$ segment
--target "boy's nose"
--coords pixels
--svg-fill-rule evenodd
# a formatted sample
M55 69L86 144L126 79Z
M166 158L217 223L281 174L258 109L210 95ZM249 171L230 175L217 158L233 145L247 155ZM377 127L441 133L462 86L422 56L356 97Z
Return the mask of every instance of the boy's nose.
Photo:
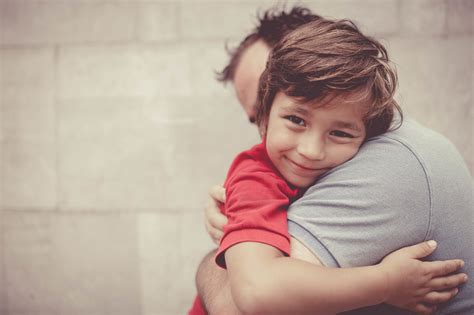
M308 136L303 138L299 143L297 149L298 153L305 157L306 159L311 160L323 160L325 157L325 145L324 140L319 137L312 136Z

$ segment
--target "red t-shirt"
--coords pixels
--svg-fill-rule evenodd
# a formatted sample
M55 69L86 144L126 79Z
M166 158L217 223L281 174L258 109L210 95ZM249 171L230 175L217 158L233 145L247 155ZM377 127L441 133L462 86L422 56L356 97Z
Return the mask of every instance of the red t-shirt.
M207 315L207 313L199 297L200 296L196 296L191 309L188 311L188 315Z
M216 257L216 263L226 269L224 253L229 247L241 242L256 242L268 244L280 250L286 255L290 255L290 240L287 223L287 208L299 195L302 190L288 184L273 165L267 154L264 141L248 150L241 153L234 160L228 172L224 186L226 190L226 202L222 210L229 220L224 229L224 233Z

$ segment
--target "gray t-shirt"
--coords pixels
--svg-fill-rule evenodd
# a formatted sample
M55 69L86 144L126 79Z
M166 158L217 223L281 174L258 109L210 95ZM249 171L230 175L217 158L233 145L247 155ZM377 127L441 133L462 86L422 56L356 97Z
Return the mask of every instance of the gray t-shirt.
M377 264L384 256L397 249L423 241L433 239L438 242L438 249L427 259L432 260L460 258L467 262L463 269L470 277L470 281L462 287L456 298L439 308L439 314L474 314L474 251L473 194L472 179L462 158L456 149L446 138L406 118L399 129L374 138L364 144L354 158L329 172L307 191L303 197L291 205L288 214L290 234L304 244L327 266L352 267ZM347 313L352 314L409 314L401 310L385 305Z

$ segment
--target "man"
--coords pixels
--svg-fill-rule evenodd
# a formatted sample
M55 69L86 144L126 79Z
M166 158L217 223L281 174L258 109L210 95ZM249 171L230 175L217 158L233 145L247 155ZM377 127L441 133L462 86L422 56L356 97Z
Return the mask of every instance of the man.
M414 121L406 120L399 130L369 140L354 159L334 169L307 191L305 195L291 206L289 212L289 230L292 237L292 256L331 267L363 266L377 263L387 254L399 248L429 239L436 239L441 244L430 259L462 258L466 263L465 272L472 275L474 261L472 243L474 236L472 230L472 185L469 173L462 159L452 144L441 136L420 126ZM294 28L305 23L304 19L319 19L306 10L298 8L288 13L266 13L261 20L260 26L244 40L232 57L229 66L224 69L221 79L233 81L237 96L249 117L250 121L254 120L258 81L273 43L266 36L267 25L290 25ZM200 267L196 278L199 293L210 314L226 314L239 313L236 309L232 310L232 298L227 282L225 271L215 266L212 255L207 255ZM438 309L441 314L471 314L474 308L474 291L472 283L468 283L460 288L459 296ZM208 226L209 233L217 240L221 236L219 229L225 222L225 218L212 216L213 206L208 209L210 220ZM401 310L383 305L360 310L361 314L406 314ZM275 20L288 22L290 16L298 15L303 12L301 19L291 19L300 23L274 23ZM279 29L282 38L292 28ZM217 199L222 192L218 190L211 194ZM434 310L428 306L424 312L428 313Z

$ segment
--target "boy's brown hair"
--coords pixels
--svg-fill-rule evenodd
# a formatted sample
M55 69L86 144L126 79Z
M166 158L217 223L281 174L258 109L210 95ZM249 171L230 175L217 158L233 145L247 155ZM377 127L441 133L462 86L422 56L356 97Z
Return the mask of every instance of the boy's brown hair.
M402 115L401 109L394 98L397 82L397 73L390 63L386 49L377 41L362 34L353 22L346 20L333 21L326 19L319 19L314 21L307 23L288 34L275 46L271 53L265 70L260 78L259 97L257 108L257 123L262 133L266 133L266 126L273 101L276 95L280 91L291 97L295 97L302 103L308 103L349 92L361 92L370 101L365 109L364 122L366 129L366 139L386 132L389 128L396 111Z

